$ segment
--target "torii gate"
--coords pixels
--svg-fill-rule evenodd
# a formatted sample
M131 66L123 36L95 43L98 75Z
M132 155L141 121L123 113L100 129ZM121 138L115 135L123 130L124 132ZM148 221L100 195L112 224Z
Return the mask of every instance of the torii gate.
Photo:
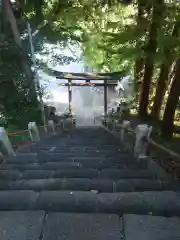
M103 86L104 88L104 114L106 117L107 113L107 103L108 87L111 86L115 86L117 85L117 81L125 74L123 72L103 73L76 73L68 72L52 71L51 69L51 73L58 79L63 79L68 80L68 83L56 83L60 86L68 86L68 91L69 109L69 113L72 114L72 86ZM101 80L105 82L103 83L91 83L91 80ZM72 80L79 80L86 81L83 83L72 83Z

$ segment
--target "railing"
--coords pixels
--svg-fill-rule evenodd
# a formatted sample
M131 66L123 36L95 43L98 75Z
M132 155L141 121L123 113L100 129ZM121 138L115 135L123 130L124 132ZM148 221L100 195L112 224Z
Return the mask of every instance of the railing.
M22 146L24 146L32 142L32 141L29 134L29 130L27 129L25 130L21 130L7 133L8 136L14 150ZM52 128L48 125L44 125L46 126L38 126L39 134L41 139L42 139L51 135L52 133ZM56 124L55 126L57 133L62 128L62 124L60 123L61 124ZM60 115L60 117L64 115L67 112L68 108L66 108L64 112ZM1 153L1 149L0 151Z
M22 130L8 133L8 136L13 148L16 149L20 146L23 146L31 142L31 140L29 134L28 129L26 130Z
M161 166L162 166L164 170L168 173L173 174L171 175L175 178L180 178L180 155L164 146L158 143L151 138L144 135L140 140L142 145L144 145L146 149L145 149L147 156L149 156ZM137 140L137 131L129 127L125 127L124 124L125 120L122 124L119 124L115 119L115 121L110 118L107 117L104 119L105 123L105 128L110 131L114 134L119 138L125 142L127 141L132 143L131 147L135 153L135 143ZM126 132L126 137L125 135L123 140L122 137L122 132L123 130L125 134ZM131 141L129 141L129 135L131 135ZM141 157L140 154L139 157Z

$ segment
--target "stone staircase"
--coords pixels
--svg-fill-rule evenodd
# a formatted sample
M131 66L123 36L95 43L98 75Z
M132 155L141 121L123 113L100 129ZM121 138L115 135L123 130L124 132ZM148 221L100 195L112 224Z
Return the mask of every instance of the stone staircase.
M120 141L100 127L94 127L88 128L80 127L70 132L65 132L24 148L14 157L10 157L1 165L0 178L0 240L7 240L57 240L86 240L91 239L95 240L144 239L142 240L180 239L180 192L180 181L174 181L168 176L160 174L150 160L146 159L138 162Z

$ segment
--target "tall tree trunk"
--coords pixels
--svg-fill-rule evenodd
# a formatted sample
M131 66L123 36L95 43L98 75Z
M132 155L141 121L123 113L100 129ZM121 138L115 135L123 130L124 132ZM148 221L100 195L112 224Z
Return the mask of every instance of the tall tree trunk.
M151 5L146 2L145 2L142 0L138 0L138 6L137 23L137 34L140 31L145 33L147 31L147 27L144 24L144 20L148 17L146 16L145 18L145 14L150 14ZM136 58L134 69L134 77L136 85L136 92L138 91L139 81L141 80L143 72L144 64L144 60L142 56L137 59ZM141 45L141 48L145 47L144 46L143 40L141 43L141 40L137 40L136 45Z
M155 121L159 119L160 112L164 97L166 91L166 87L168 82L169 71L170 72L173 61L172 59L173 51L173 46L169 46L171 47L169 48L164 49L164 55L166 59L165 61L167 62L163 63L162 63L159 77L156 91L155 98L151 114L153 119L155 120ZM176 22L173 29L172 36L173 37L178 37L179 33L180 21L176 21Z
M167 101L167 102L163 118L162 129L161 136L166 139L170 139L172 137L173 133L173 126L175 111L179 100L180 92L180 59L178 59L176 65L176 69L174 78Z
M156 91L155 97L151 114L153 120L156 121L159 119L161 107L162 107L163 99L165 94L167 82L168 81L168 77L172 62L168 62L170 63L165 63L161 65L161 68L159 77L157 86Z
M151 56L156 53L157 43L157 39L156 41L158 29L160 28L162 20L164 5L164 1L162 0L156 0L153 5L152 22L150 28L149 38L145 51L146 56L145 63L145 68L144 75L141 92L140 103L139 111L139 115L144 118L147 118L148 114L148 110L149 98L150 85L153 74L153 70L154 66L153 61L153 57Z
M12 10L12 8L10 0L3 0L4 8L6 17L8 21L12 31L14 37L14 41L19 48L19 58L20 56L22 66L28 78L31 92L35 94L35 90L34 79L33 73L31 69L31 67L25 58L24 54L22 54L22 47L20 35L17 24L16 19Z

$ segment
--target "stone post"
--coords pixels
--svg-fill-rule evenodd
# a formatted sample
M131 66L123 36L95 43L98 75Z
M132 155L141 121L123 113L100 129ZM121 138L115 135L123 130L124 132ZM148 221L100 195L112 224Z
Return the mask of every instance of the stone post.
M147 148L149 140L152 130L152 126L148 126L147 124L139 124L136 128L136 138L134 150L134 155L139 158L143 158L147 156Z
M48 122L48 126L51 128L54 135L56 134L54 121L53 120L49 120Z
M29 134L32 141L40 141L39 131L37 126L36 123L37 122L29 122L28 127Z
M3 146L5 149L5 151L9 154L7 155L11 155L15 156L16 155L13 149L10 141L6 131L4 128L5 127L0 127L0 141L2 142Z
M130 127L130 121L124 120L122 124L121 131L121 141L125 141L124 140L125 131Z

